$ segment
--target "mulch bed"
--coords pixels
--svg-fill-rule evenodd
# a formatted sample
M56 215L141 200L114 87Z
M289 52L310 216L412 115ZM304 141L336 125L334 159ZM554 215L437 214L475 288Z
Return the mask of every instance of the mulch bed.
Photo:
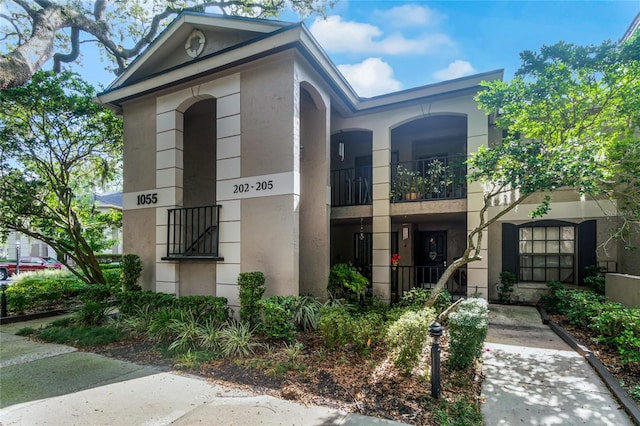
M428 373L424 377L402 375L387 358L386 352L380 347L372 347L370 354L362 356L345 347L327 351L319 334L308 332L299 334L297 340L305 346L294 363L295 368L278 372L278 367L290 361L281 346L271 341L269 349L261 348L248 358L239 360L221 359L201 364L197 369L178 367L173 359L150 343L127 341L89 349L93 352L140 364L156 366L164 370L177 369L203 377L215 383L231 385L255 392L308 404L326 406L350 412L418 425L432 424L431 408L445 401L454 402L463 396L479 408L482 377L479 366L463 372L450 372L446 370L447 344L446 337L442 339L441 401L435 401L431 396L431 385ZM428 354L423 366L428 369L430 362Z

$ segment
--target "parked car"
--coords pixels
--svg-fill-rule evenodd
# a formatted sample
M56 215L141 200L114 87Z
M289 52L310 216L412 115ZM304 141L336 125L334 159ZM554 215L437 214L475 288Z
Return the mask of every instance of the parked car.
M19 272L25 272L49 269L62 269L63 265L55 259L47 257L39 257L30 256L26 257L21 257L20 259ZM0 280L5 280L10 276L16 274L16 262L2 262L0 265Z

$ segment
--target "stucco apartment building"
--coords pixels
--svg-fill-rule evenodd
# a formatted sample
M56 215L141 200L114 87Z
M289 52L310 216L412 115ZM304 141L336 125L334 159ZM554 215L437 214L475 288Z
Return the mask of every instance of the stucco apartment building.
M180 15L96 100L124 116L124 252L139 254L144 262L144 288L181 295L204 294L227 297L231 305L238 305L237 277L240 272L263 271L267 278L267 294L312 294L323 298L330 266L338 262L352 262L370 279L373 293L391 302L412 286L430 287L466 246L466 233L478 223L483 194L482 184L466 182L465 157L502 135L473 99L481 81L502 79L501 69L367 99L359 98L303 24L188 13ZM599 264L614 270L618 265L617 249L596 250L615 225L615 207L583 199L569 189L554 196L552 211L543 219L532 223L528 217L535 204L520 206L488 230L482 249L483 259L456 273L447 286L452 293L462 295L477 293L494 299L500 271L511 270L520 278L516 296L530 301L549 279L578 284L585 266ZM400 254L399 267L391 267L391 254Z

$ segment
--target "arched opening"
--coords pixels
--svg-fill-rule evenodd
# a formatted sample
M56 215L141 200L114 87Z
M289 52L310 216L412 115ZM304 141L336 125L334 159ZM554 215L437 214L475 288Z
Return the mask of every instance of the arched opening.
M467 117L463 115L433 115L409 121L391 130L391 192L390 197L392 202L433 200L434 199L460 199L466 197L466 168L467 134Z
M211 98L197 102L189 107L183 114L183 207L180 211L184 238L184 259L200 260L200 262L180 262L180 295L215 295L216 265L212 260L218 257L218 209L216 205L216 99Z
M327 110L318 93L307 84L301 84L300 91L300 165L299 244L299 294L309 294L319 297L325 297L329 263L329 229L330 207L327 202L327 195L329 160L329 152L327 129Z
M194 207L215 205L216 199L216 99L207 99L195 103L184 112L183 165L184 163L183 178L184 197L183 202L184 207Z

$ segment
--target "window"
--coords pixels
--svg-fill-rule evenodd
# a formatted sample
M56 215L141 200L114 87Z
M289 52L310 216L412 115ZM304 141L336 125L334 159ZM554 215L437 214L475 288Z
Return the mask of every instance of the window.
M544 282L553 281L559 281L565 283L574 283L576 245L575 226L521 226L519 230L519 269L520 281Z

